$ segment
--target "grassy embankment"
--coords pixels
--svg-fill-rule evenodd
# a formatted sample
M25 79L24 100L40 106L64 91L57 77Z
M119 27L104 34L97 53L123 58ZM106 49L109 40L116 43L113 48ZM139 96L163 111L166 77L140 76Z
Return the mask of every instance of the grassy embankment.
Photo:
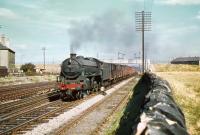
M188 130L188 132L192 135L199 135L200 133L200 68L199 66L181 65L172 65L168 64L164 65L165 64L161 65L156 65L154 66L156 71L154 72L158 75L169 82L173 90L173 94L174 98L179 106L180 106L185 115L186 123Z
M138 81L138 79L134 79L128 84L126 89L130 89L129 97L127 101L119 106L117 110L109 117L108 117L106 122L104 126L103 124L103 129L104 129L101 134L108 135L114 135L116 131L120 124L120 121L122 117L124 114L124 112L126 108L127 103L130 99L132 97L133 91L132 91L134 87Z

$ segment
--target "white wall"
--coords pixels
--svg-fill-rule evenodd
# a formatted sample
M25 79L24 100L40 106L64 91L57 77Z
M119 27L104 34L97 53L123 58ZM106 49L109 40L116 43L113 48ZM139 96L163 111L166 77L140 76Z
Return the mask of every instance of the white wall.
M6 66L8 69L8 50L0 50L0 66Z

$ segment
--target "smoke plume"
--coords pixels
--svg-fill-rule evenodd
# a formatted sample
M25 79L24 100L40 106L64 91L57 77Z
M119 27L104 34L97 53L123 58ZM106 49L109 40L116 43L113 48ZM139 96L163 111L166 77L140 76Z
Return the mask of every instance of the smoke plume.
M91 45L96 45L94 50L95 54L99 52L98 51L106 53L116 53L119 51L126 53L126 51L130 51L130 46L132 50L133 49L134 49L133 45L135 40L135 29L133 25L134 23L134 18L132 17L127 17L124 13L117 11L111 11L107 12L102 15L90 17L91 18L84 20L80 21L73 21L71 22L71 26L68 30L69 35L71 40L71 51L77 52L79 50L84 50L88 52L90 49L94 49L94 47L92 48Z

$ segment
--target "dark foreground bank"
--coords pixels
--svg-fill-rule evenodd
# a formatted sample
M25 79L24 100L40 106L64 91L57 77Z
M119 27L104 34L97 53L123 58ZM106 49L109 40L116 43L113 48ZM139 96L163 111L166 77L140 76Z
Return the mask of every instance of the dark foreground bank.
M186 128L184 115L179 107L175 102L173 98L171 93L171 89L167 81L163 80L155 75L150 73L145 73L139 81L138 83L133 90L134 90L134 93L129 102L126 108L123 116L121 119L119 127L116 132L115 134L120 135L130 135L134 134L139 135L147 134L152 135L174 135L186 135L188 134Z

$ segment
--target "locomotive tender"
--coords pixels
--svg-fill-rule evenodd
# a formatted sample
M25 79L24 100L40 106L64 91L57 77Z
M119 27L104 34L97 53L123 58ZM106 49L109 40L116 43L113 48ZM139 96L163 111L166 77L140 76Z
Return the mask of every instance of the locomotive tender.
M134 74L135 70L131 67L124 65L114 64L110 63L106 63L94 58L89 57L77 56L75 55L77 54L72 53L71 55L70 53L70 58L66 59L62 62L60 76L58 76L57 80L58 84L58 88L61 99L79 99L84 97L84 95L88 94L94 91L99 91L101 87L104 87L122 79L126 78Z

